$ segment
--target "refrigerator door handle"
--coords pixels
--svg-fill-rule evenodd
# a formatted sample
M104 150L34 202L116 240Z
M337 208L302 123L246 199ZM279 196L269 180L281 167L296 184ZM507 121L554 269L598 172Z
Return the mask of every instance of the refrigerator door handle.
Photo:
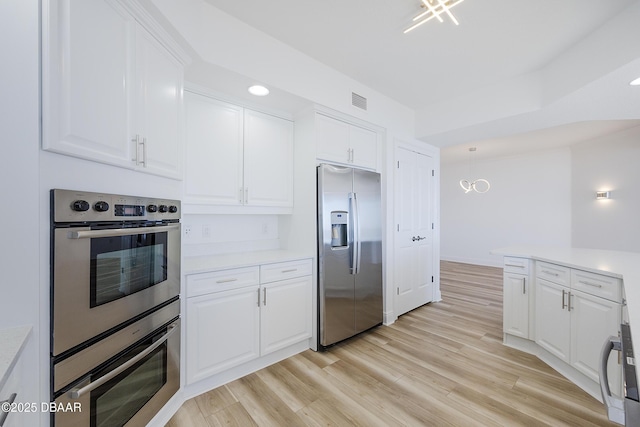
M354 248L354 258L353 262L354 266L354 274L358 274L360 270L361 258L360 226L359 219L358 202L356 193L351 193L350 197L352 198L352 212L354 236L354 240L353 244Z

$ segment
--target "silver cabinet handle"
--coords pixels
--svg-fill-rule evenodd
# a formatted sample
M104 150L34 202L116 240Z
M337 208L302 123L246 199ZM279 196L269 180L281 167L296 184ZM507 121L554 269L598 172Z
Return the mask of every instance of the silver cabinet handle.
M524 278L522 279L523 283L522 293L525 294L526 294L526 278Z
M139 156L140 136L141 135L136 134L135 137L130 140L135 144L135 157L131 160L135 162L136 166L140 166Z
M267 289L265 288L263 288L263 305L266 306L267 302Z
M76 388L72 389L68 392L68 396L72 399L77 399L83 395L93 390L112 379L121 373L137 363L148 355L165 342L178 328L176 324L174 323L167 328L167 333L142 352L107 374L81 388Z
M292 269L282 270L281 273L288 273L297 271L297 268Z
M247 186L245 189L245 195L244 204L249 204L248 192L249 190Z
M179 230L180 226L179 224L172 224L168 225L147 227L116 229L90 230L76 231L68 231L67 238L72 239L94 238L101 237L113 237L131 235L148 234L165 232L175 230Z
M557 273L547 270L541 270L541 272L547 274L552 275L556 277L560 276L559 275L559 273Z
M238 280L237 278L233 278L229 279L225 279L217 280L216 283L227 283L234 282Z
M600 284L590 282L581 280L578 282L589 286L600 288L602 288L602 285Z
M140 162L146 169L147 165L147 141L146 137L143 137L141 145L142 145L142 161Z
M567 303L567 308L570 313L572 307L571 306L571 293L569 290L568 294Z
M523 265L510 264L506 264L504 265L508 267L525 268L525 266Z
M562 309L564 310L566 308L565 299L565 292L566 294L565 290L562 290Z
M7 403L9 409L14 402L17 396L17 393L12 393L8 399L0 402L0 404L4 404ZM5 411L7 412L1 411L0 412L0 427L2 427L4 424L8 416L9 412L9 410Z
M257 306L260 307L260 288L258 288L257 291L258 297L257 302Z
M241 186L241 188L239 188L239 192L238 197L240 204L244 204L244 190Z

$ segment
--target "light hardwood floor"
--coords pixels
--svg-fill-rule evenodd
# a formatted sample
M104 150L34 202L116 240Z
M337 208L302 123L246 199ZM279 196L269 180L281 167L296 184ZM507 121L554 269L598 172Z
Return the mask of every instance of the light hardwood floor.
M447 262L441 262L442 301L426 305L402 316L391 326L381 326L320 353L307 351L187 401L168 423L167 427L256 426L566 426L618 425L607 422L604 406L534 357L502 345L502 269Z

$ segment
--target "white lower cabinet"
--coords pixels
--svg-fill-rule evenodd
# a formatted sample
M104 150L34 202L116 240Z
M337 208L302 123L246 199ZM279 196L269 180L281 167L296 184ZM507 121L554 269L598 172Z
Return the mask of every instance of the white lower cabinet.
M207 377L258 357L260 353L260 309L257 304L258 285L209 294L187 299L187 322L186 326L187 344L186 358L187 374L187 381L191 383Z
M537 310L535 318L536 320L536 343L566 363L570 363L571 327L571 313L567 308L566 300L568 292L568 288L538 278L536 285L536 304Z
M529 339L529 300L530 286L528 276L520 274L510 273L504 273L504 281L503 285L504 297L504 303L503 318L504 332L522 338Z
M186 325L186 382L191 384L239 365L305 340L311 337L311 291L312 285L311 260L301 260L235 269L220 270L187 276Z
M503 287L503 296L504 300L503 309L503 333L525 339L530 339L532 334L532 328L530 328L531 300L531 293L532 289L529 271L529 265L530 263L528 259L512 257L505 257L504 264Z
M536 344L587 377L595 383L599 382L600 353L604 342L609 336L617 336L622 322L621 285L618 279L542 262L538 262L536 268L536 311L535 315L536 333ZM621 395L622 370L617 357L611 356L608 362L609 385L613 393ZM602 297L602 295L618 298L613 300Z
M262 285L263 299L260 316L261 329L260 334L260 351L262 355L267 354L308 338L311 336L311 313L309 309L311 305L311 291L312 281L311 276L279 281Z

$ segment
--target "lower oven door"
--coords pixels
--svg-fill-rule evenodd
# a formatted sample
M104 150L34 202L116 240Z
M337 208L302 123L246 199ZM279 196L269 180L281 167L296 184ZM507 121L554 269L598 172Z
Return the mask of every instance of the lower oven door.
M117 359L106 366L95 370L55 400L55 406L52 411L55 427L100 427L145 426L179 389L180 319L156 331L153 335L138 342L134 347Z
M180 223L169 223L125 228L63 227L54 229L53 238L52 301L52 356L57 356L122 324L180 294Z

